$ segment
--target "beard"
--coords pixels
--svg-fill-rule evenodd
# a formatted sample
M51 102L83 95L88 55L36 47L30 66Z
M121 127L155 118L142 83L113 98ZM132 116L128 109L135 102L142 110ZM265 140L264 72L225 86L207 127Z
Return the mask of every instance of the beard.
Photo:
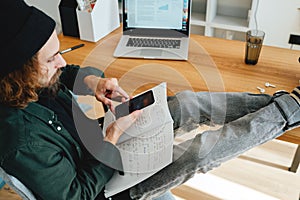
M62 72L61 69L60 70L59 68L50 80L48 86L49 87L51 87L59 83L59 78Z
M54 75L52 77L48 83L43 84L42 90L44 94L48 94L47 95L55 97L56 96L59 89L60 84L59 79L60 76L62 72L59 68ZM45 81L47 77L44 77L44 79ZM41 82L43 82L42 80Z

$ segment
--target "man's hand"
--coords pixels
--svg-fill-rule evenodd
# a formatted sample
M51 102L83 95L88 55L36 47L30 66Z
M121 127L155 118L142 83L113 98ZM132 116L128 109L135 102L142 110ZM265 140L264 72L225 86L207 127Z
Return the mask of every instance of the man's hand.
M127 129L133 124L142 113L142 110L137 110L128 115L120 118L108 126L106 130L106 135L104 139L104 141L106 141L110 142L115 145L117 142L119 138L124 132Z
M118 80L115 78L105 78L97 77L93 75L90 75L86 77L85 76L84 81L87 85L94 93L97 100L100 101L106 105L108 105L113 112L114 112L114 108L112 103L112 99L117 97L121 97L121 100L124 101L129 98L129 97L125 91L118 85Z

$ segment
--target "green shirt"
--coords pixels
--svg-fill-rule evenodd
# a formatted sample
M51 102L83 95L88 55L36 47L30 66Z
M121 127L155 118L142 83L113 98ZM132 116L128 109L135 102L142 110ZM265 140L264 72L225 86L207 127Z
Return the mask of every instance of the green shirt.
M56 113L49 109L35 102L28 105L25 109L12 108L0 104L0 165L6 172L16 177L31 190L38 198L51 200L55 199L59 200L66 199L94 199L101 191L106 183L113 174L114 170L93 157L79 141L74 138L57 118ZM65 84L67 88L62 87L58 93L58 97L72 106L72 97L68 89L74 90L75 76L83 86L83 78L88 74L103 75L101 71L90 68L80 68L77 66L66 66L61 77L61 82ZM103 149L114 152L118 151L113 145L107 142L103 142ZM84 86L76 89L76 92L83 94L88 92ZM92 127L86 131L95 131L96 127ZM98 125L97 131L101 135L101 130ZM119 157L113 159L120 161ZM82 117L87 121L90 119ZM83 112L78 114L83 116Z

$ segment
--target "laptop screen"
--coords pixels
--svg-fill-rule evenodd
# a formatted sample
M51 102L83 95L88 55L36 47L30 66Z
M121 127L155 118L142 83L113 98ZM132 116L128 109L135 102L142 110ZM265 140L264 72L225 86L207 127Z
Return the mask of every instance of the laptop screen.
M152 32L149 30L159 30L160 33L164 30L170 30L189 36L190 4L190 0L123 0L123 32L129 31L131 32L143 30L148 33Z

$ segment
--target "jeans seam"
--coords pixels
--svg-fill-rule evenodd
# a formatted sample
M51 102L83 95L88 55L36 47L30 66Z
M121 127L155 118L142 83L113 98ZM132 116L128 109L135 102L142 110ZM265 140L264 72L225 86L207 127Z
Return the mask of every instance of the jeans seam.
M274 101L275 104L281 114L286 121L287 123L285 127L284 126L283 130L288 130L289 124L288 119L286 115L280 106L278 102Z

